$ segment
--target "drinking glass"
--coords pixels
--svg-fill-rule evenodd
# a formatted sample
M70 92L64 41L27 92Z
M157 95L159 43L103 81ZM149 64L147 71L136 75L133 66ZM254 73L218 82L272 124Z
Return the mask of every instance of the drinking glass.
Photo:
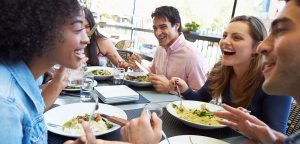
M76 69L68 69L68 77L69 81L68 86L71 86L79 90L80 94L80 98L81 102L88 102L92 100L90 93L91 91L92 93L94 82L94 77L85 73L86 64L85 62L81 62L80 66Z
M82 85L80 97L82 102L88 102L92 100L92 95L94 84L94 76L92 75L87 74L85 75L84 76L83 85Z
M120 85L124 84L125 70L124 68L116 68L118 67L114 68L113 83L113 85Z

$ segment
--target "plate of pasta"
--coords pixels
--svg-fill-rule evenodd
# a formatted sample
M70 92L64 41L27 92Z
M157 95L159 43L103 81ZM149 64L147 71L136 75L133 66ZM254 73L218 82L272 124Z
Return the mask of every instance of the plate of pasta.
M125 77L125 81L129 84L134 86L141 87L151 86L153 84L150 81L148 76L143 72L127 72Z
M217 120L222 118L216 117L213 113L214 111L218 111L223 110L223 108L219 106L204 102L187 100L183 100L182 102L182 106L180 105L180 101L177 101L169 103L166 108L169 113L187 125L188 125L195 128L204 129L213 129L227 127L217 122Z
M106 67L94 66L91 66L87 67L86 73L92 75L93 75L95 80L106 80L112 77L113 77L114 69L115 68L110 67Z
M82 121L88 121L90 114L95 106L95 103L72 103L74 104L69 104L61 106L56 107L44 113L45 122L47 125L48 130L54 133L65 136L72 137L79 137L84 134L82 126ZM92 130L94 135L97 136L103 135L114 131L120 128L120 126L100 116L100 114L104 114L114 116L125 119L127 119L126 113L121 109L117 107L106 104L102 104L98 103L99 108L94 114L89 124Z

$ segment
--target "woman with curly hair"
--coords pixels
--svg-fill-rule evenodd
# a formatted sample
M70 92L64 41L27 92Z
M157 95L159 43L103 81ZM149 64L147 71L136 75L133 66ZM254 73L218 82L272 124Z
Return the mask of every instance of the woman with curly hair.
M95 66L106 66L108 60L112 62L115 66L126 68L128 67L128 65L121 57L118 53L116 48L108 38L103 35L96 29L92 34L90 34L90 44L87 45L86 52L87 56L89 59L87 63L90 65ZM96 24L92 13L88 8L84 8L85 18L84 22L84 26L86 30L87 33L90 33L90 31Z
M172 78L171 82L173 85L178 84L180 90L184 98L188 100L197 100L207 102L211 101L219 104L220 102L225 103L234 107L242 107L247 109L255 116L266 123L272 128L283 133L285 133L291 101L291 97L271 96L265 93L262 89L262 83L264 79L262 74L261 57L256 51L258 44L266 37L267 32L262 22L258 18L251 16L237 16L231 20L224 32L220 42L220 48L223 54L221 60L215 64L211 71L208 75L208 79L203 87L197 92L193 91L184 81L178 78ZM274 115L274 111L276 111L276 115Z
M1 25L0 30L0 73L1 77L0 92L0 128L0 137L1 143L9 144L24 143L24 144L33 143L47 143L47 130L43 115L44 110L48 108L55 100L57 96L42 96L35 81L51 67L56 64L69 68L77 68L84 57L84 49L89 42L89 40L83 26L84 16L82 9L77 0L11 0L9 1L2 1L0 11L1 15L0 20ZM131 127L137 127L144 130L147 129L150 134L155 130L157 135L149 135L149 141L158 141L160 137L159 133L161 129L161 122L154 114L152 117L156 128L151 127L150 121L147 117L142 115L141 119L137 118L134 122L140 122L129 124L121 130L127 135L124 137L132 142L138 143L139 137L132 138L132 134L137 130ZM70 141L67 143L84 143L87 139L89 143L104 142L95 139L86 123L83 124L86 135L76 141ZM138 136L138 131L135 136Z

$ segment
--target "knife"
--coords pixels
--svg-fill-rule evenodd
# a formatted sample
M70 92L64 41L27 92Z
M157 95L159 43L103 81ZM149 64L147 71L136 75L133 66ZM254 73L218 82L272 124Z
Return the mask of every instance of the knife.
M114 116L110 116L105 114L100 114L101 116L105 118L109 121L119 125L121 126L125 126L129 121L128 121L125 119Z
M149 73L149 72L144 66L139 63L140 62L135 61L135 63L142 71L148 75Z

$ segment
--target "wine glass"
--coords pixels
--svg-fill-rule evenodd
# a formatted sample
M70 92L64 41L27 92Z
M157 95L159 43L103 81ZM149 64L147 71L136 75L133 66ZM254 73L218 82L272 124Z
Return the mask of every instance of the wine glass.
M145 103L144 109L146 112L150 120L151 116L151 115L153 112L156 113L157 116L160 117L163 115L163 106L159 104L155 103L147 103L146 105ZM161 132L163 137L165 138L163 139L166 139L168 144L170 144L170 142L164 131L162 130Z

